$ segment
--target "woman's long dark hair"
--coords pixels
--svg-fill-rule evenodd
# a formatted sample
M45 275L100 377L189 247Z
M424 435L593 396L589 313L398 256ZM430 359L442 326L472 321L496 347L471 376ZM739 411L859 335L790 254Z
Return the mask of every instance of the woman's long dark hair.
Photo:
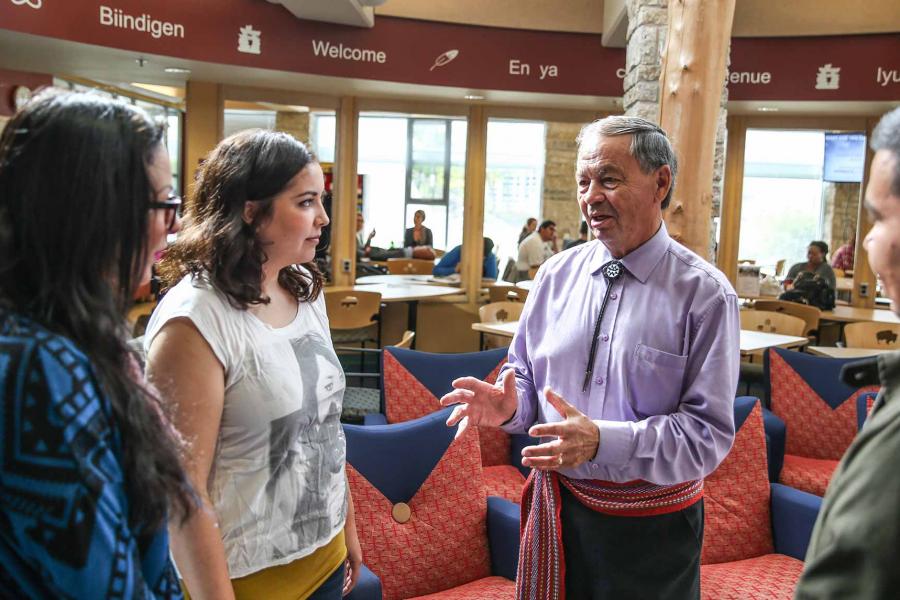
M269 299L262 294L263 265L267 259L265 244L258 238L257 229L271 217L273 198L286 188L291 179L315 159L303 144L286 133L255 129L239 132L225 139L210 153L201 166L185 214L185 223L178 240L166 253L160 267L160 274L165 287L174 286L187 272L199 278L208 278L215 288L224 294L235 308L245 309L252 305L268 303ZM306 273L291 266L281 269L278 275L279 284L301 301L316 300L322 288L323 279L315 263L304 263ZM256 201L258 208L251 223L246 223L243 218L246 201Z
M179 450L170 426L164 421L160 400L135 377L131 355L125 341L127 329L124 316L145 267L148 250L148 212L154 193L147 175L146 165L163 140L163 129L135 107L93 95L47 91L38 96L8 122L0 137L0 301L4 306L73 341L87 355L101 387L111 404L115 423L121 435L125 486L130 508L130 523L139 530L155 528L164 523L169 508L182 517L190 512L194 497L179 460Z

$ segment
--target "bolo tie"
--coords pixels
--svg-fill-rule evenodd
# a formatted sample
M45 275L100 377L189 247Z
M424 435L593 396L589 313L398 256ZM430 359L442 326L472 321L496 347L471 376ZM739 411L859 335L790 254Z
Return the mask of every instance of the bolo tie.
M590 347L582 391L586 393L593 371L601 325L604 314L615 280L619 278L623 273L624 269L621 262L613 260L605 264L601 267L601 272L606 279L607 285L600 307L596 322Z

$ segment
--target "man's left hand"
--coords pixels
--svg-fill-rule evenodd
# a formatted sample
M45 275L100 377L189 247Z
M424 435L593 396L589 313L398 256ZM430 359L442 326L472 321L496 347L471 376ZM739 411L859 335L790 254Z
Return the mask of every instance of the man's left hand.
M526 447L522 452L523 457L522 466L545 470L555 470L576 467L594 458L598 450L600 439L599 429L595 423L550 388L546 386L544 393L547 400L563 417L564 421L536 425L530 428L529 435L536 437L555 437L556 439L539 445Z

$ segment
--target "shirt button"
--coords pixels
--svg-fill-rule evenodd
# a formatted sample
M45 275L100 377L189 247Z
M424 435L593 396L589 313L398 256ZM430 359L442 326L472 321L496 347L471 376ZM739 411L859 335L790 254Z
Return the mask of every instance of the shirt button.
M617 298L617 293L614 292L610 294L610 298L614 300Z
M601 337L602 341L606 342L607 340L608 342L609 337L607 334L603 334Z
M600 468L598 464L592 464L592 469L597 470Z
M595 380L597 384L601 384L601 386L604 382L604 381L603 377L597 377L596 380Z

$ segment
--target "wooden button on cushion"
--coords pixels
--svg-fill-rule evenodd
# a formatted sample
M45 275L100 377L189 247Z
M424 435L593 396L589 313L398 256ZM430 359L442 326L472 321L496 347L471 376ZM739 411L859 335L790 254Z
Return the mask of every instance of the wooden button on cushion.
M392 507L392 516L397 523L404 524L411 518L411 509L406 503L398 502Z

